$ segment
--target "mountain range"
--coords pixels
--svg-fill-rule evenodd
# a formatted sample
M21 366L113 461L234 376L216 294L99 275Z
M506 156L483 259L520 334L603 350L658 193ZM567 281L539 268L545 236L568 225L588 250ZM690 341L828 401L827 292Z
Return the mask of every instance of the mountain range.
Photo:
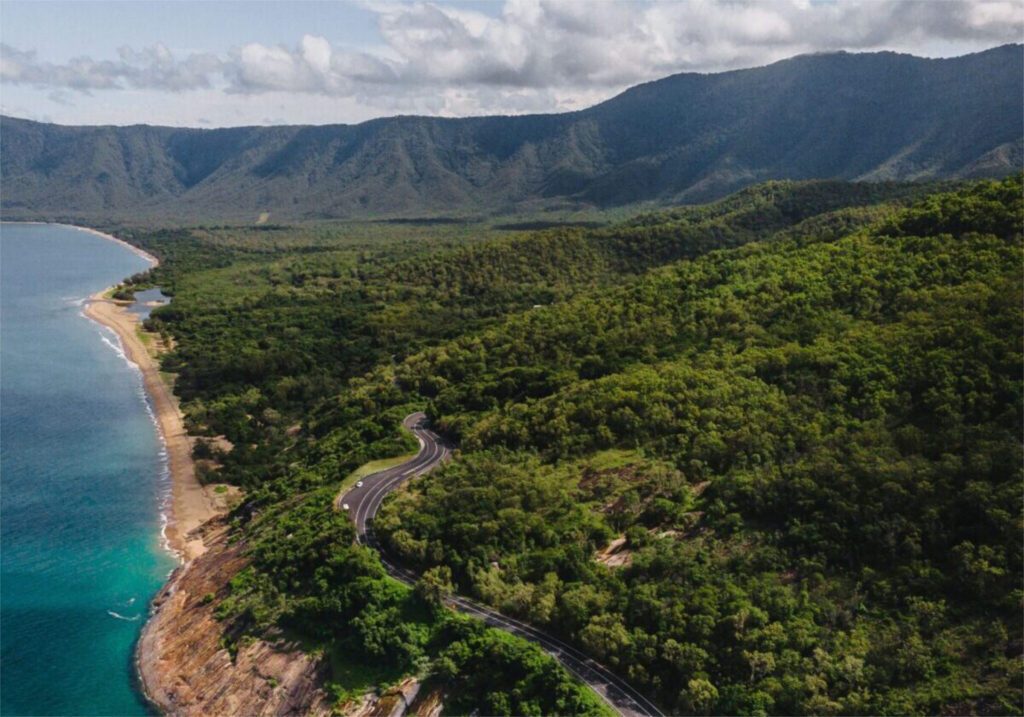
M556 209L606 208L638 203L687 203L713 199L747 185L769 179L907 180L1005 175L1020 170L1024 153L1024 45L1008 45L952 59L926 59L888 52L803 55L764 67L711 74L684 73L636 86L607 101L581 111L561 114L451 118L399 116L350 125L249 127L201 129L149 126L61 126L8 117L0 117L0 211L4 219L223 221L252 221L266 212L272 221L333 218L473 216Z

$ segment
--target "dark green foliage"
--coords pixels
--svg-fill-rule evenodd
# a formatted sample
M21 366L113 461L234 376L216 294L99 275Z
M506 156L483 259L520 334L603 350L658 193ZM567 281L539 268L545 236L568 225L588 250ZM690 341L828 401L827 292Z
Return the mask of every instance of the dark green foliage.
M405 558L417 563L438 563L450 567L463 586L468 588L473 574L487 569L493 561L511 555L534 582L540 582L551 572L563 578L589 572L592 551L606 542L613 534L599 519L576 502L576 497L563 476L549 466L542 466L535 458L499 452L464 454L464 459L444 469L442 479L428 483L429 497L417 505L428 509L430 513L415 514L398 507L379 520L376 529L386 535ZM540 602L525 596L522 610L544 609ZM442 515L447 524L443 534L436 528Z
M231 581L231 595L218 606L217 616L229 623L228 635L259 634L274 625L303 636L308 643L348 657L332 671L332 688L341 700L357 697L347 665L354 658L378 676L427 673L457 695L447 708L455 715L484 707L488 714L607 714L601 704L538 648L440 609L440 598L451 589L444 569L431 570L415 591L387 577L372 550L352 544L353 528L346 514L331 508L332 488L292 497L251 521L246 533L251 564Z
M451 586L559 634L619 672L673 713L780 714L1021 713L1022 487L1022 182L1020 177L953 187L771 182L710 205L647 215L614 227L557 229L485 242L453 241L438 249L400 240L380 243L278 229L256 232L214 229L136 234L133 239L166 259L159 269L131 284L168 286L176 300L150 320L177 341L166 367L175 369L192 429L233 441L220 476L248 488L235 520L252 562L219 609L240 634L282 626L338 653L359 656L379 675L424 671L448 686L449 710L500 714L579 713L597 708L541 652L439 609ZM375 528L393 552L428 573L413 590L387 580L373 552L353 545L349 521L330 507L337 483L366 460L405 453L414 446L396 428L408 412L422 407L461 449L454 461L387 502Z
M681 74L635 87L587 110L557 115L452 119L417 117L382 118L354 126L254 127L208 130L161 127L62 127L3 117L0 156L4 185L3 218L182 222L181 216L251 223L266 212L273 221L338 217L386 217L454 223L468 215L618 206L644 201L671 202L705 201L765 179L843 178L872 180L999 176L1022 167L1024 56L1020 45L1009 45L958 58L931 60L890 53L807 55L759 68L709 75Z
M394 550L420 565L449 564L463 588L510 612L550 626L652 691L669 710L729 713L932 713L950 709L991 713L1020 712L1021 575L1022 357L1022 192L1020 178L930 198L873 228L831 243L783 239L664 268L625 288L587 295L412 357L397 370L402 384L428 395L439 426L461 438L460 460L388 505L380 524ZM637 457L629 469L597 470L575 462L599 450L639 448L675 466L675 479ZM632 553L630 567L609 571L590 557L614 531L621 530Z
M380 227L306 228L292 232L227 229L128 231L125 236L163 259L158 269L131 280L129 287L158 284L176 300L152 313L148 326L174 336L176 349L164 358L164 367L177 374L176 390L182 399L191 432L226 435L237 447L224 461L223 477L250 488L280 477L285 469L276 462L299 422L311 422L318 436L362 418L363 414L329 417L315 406L324 398L340 393L350 379L433 344L481 330L508 314L525 310L544 315L548 306L603 287L629 283L651 266L704 253L720 245L735 246L780 235L807 218L827 225L841 212L843 227L859 226L891 210L892 204L860 208L867 201L903 202L925 191L924 185L864 185L833 183L775 183L711 205L646 216L643 221L597 230L562 229L480 243L459 235L435 248L416 240L398 230L395 238L380 234ZM590 353L581 370L590 378L616 370L617 356ZM383 434L365 438L370 444L392 431L388 425Z
M448 622L443 638L451 641L434 660L432 671L438 676L448 680L451 697L445 706L445 713L456 715L476 712L489 715L602 715L608 712L593 693L579 690L577 684L563 670L550 670L549 659L540 648L501 632L484 629L479 623L454 618Z

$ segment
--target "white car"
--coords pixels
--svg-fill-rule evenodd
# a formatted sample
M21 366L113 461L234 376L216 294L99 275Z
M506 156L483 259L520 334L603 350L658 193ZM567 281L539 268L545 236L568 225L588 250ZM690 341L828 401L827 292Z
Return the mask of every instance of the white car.
M342 506L343 510L349 510L349 506L347 503L343 503Z
M358 481L356 484L357 487L362 487L363 485L363 481Z

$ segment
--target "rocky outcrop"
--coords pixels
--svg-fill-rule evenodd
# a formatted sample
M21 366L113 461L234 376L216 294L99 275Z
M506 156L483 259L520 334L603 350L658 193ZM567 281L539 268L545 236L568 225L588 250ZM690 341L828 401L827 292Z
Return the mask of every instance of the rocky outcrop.
M336 705L324 686L330 670L324 659L304 652L296 644L270 638L250 641L242 640L233 658L225 644L238 642L228 632L231 626L215 618L216 607L229 593L229 581L247 565L244 542L228 543L225 519L217 517L187 537L203 540L207 551L177 569L153 602L153 613L143 631L137 649L137 666L142 687L149 700L163 713L177 717L202 717L310 715L314 717L341 714L351 717L438 717L443 705L440 687L423 685L412 677L385 691L368 693L348 705Z
M441 688L435 685L429 686L414 678L407 678L394 687L379 695L373 693L365 695L359 702L349 705L343 711L344 717L439 717L443 707L443 693Z
M416 700L411 706L412 713L417 717L440 717L444 706L443 698L444 694L442 688L436 687L428 691L421 691Z
M154 611L140 638L137 655L140 680L147 696L164 713L184 717L239 715L331 715L333 701L323 688L328 669L321 659L304 653L295 644L258 640L240 645L234 658L223 645L225 626L214 617L215 606L228 594L228 581L247 564L242 544L229 544L226 538L227 526L216 521L205 528L207 552L176 570L154 601Z

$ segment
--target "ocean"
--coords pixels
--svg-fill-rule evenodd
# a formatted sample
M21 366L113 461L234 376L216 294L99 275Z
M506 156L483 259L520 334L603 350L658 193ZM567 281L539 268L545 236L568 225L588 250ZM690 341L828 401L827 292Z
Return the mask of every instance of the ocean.
M148 603L177 561L162 545L161 526L170 488L162 444L144 394L140 373L125 359L115 334L81 316L82 299L149 265L127 248L89 233L59 226L4 224L0 228L0 652L0 715L142 715L150 713L136 688L132 650L147 615Z

